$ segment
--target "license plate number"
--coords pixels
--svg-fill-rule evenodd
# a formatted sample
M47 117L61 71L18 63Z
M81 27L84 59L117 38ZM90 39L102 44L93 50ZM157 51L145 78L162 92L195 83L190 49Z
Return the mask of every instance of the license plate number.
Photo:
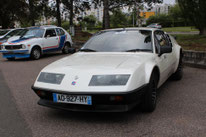
M92 105L92 98L91 96L77 95L69 95L61 94L53 93L53 101L55 102L64 103L77 104L88 105Z

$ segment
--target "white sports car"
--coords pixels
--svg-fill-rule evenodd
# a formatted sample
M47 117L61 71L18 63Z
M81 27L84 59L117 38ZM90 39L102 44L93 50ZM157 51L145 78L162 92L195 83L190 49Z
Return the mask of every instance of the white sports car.
M36 80L32 88L40 98L38 104L44 106L75 111L96 111L100 112L104 111L120 112L127 111L133 108L140 103L144 111L151 112L155 110L156 103L157 90L170 76L179 81L182 77L182 50L173 37L172 37L161 30L153 28L125 28L123 29L114 29L101 31L97 33L89 40L85 44L80 50L79 52L59 60L49 65L42 70Z

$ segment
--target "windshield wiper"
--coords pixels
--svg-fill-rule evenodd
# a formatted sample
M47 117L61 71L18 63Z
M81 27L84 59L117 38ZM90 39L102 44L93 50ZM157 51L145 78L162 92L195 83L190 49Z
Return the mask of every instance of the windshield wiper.
M147 49L132 49L130 50L125 51L127 52L151 52L153 50Z
M78 51L89 52L97 52L95 50L89 49L81 49Z

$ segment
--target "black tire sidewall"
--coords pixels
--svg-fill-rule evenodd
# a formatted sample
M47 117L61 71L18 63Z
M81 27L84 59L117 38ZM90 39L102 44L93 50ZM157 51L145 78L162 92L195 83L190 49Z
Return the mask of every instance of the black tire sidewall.
M143 111L148 112L153 112L155 110L157 101L157 77L155 73L153 72L151 76L150 81L148 85L147 90L144 95L143 98L142 107ZM152 96L153 96L153 95L155 91L155 102L154 100Z
M65 54L69 54L69 48L71 47L69 43L65 43L63 50L62 48L62 53ZM67 49L67 50L64 49L68 48Z
M33 60L37 60L40 59L41 55L41 50L39 48L35 47L34 47L31 52L31 57ZM40 55L37 59L36 56L34 54L35 49L36 50L39 52Z

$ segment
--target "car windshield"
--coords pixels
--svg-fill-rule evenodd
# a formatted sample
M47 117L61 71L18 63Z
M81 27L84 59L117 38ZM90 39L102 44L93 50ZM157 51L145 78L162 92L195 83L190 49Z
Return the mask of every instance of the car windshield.
M152 32L148 30L120 30L118 31L109 31L101 32L98 34L93 36L90 40L86 42L82 49L79 51L102 52L128 52L143 51L152 52Z
M10 31L8 30L0 30L0 36L2 36L6 34L6 33Z
M37 37L41 37L39 38L43 37L44 31L44 29L28 29L26 33L25 31L25 33L22 37L22 38L26 38Z
M26 29L16 29L18 30L14 30L8 33L5 37L8 38L15 36L20 36L24 35L27 31Z

